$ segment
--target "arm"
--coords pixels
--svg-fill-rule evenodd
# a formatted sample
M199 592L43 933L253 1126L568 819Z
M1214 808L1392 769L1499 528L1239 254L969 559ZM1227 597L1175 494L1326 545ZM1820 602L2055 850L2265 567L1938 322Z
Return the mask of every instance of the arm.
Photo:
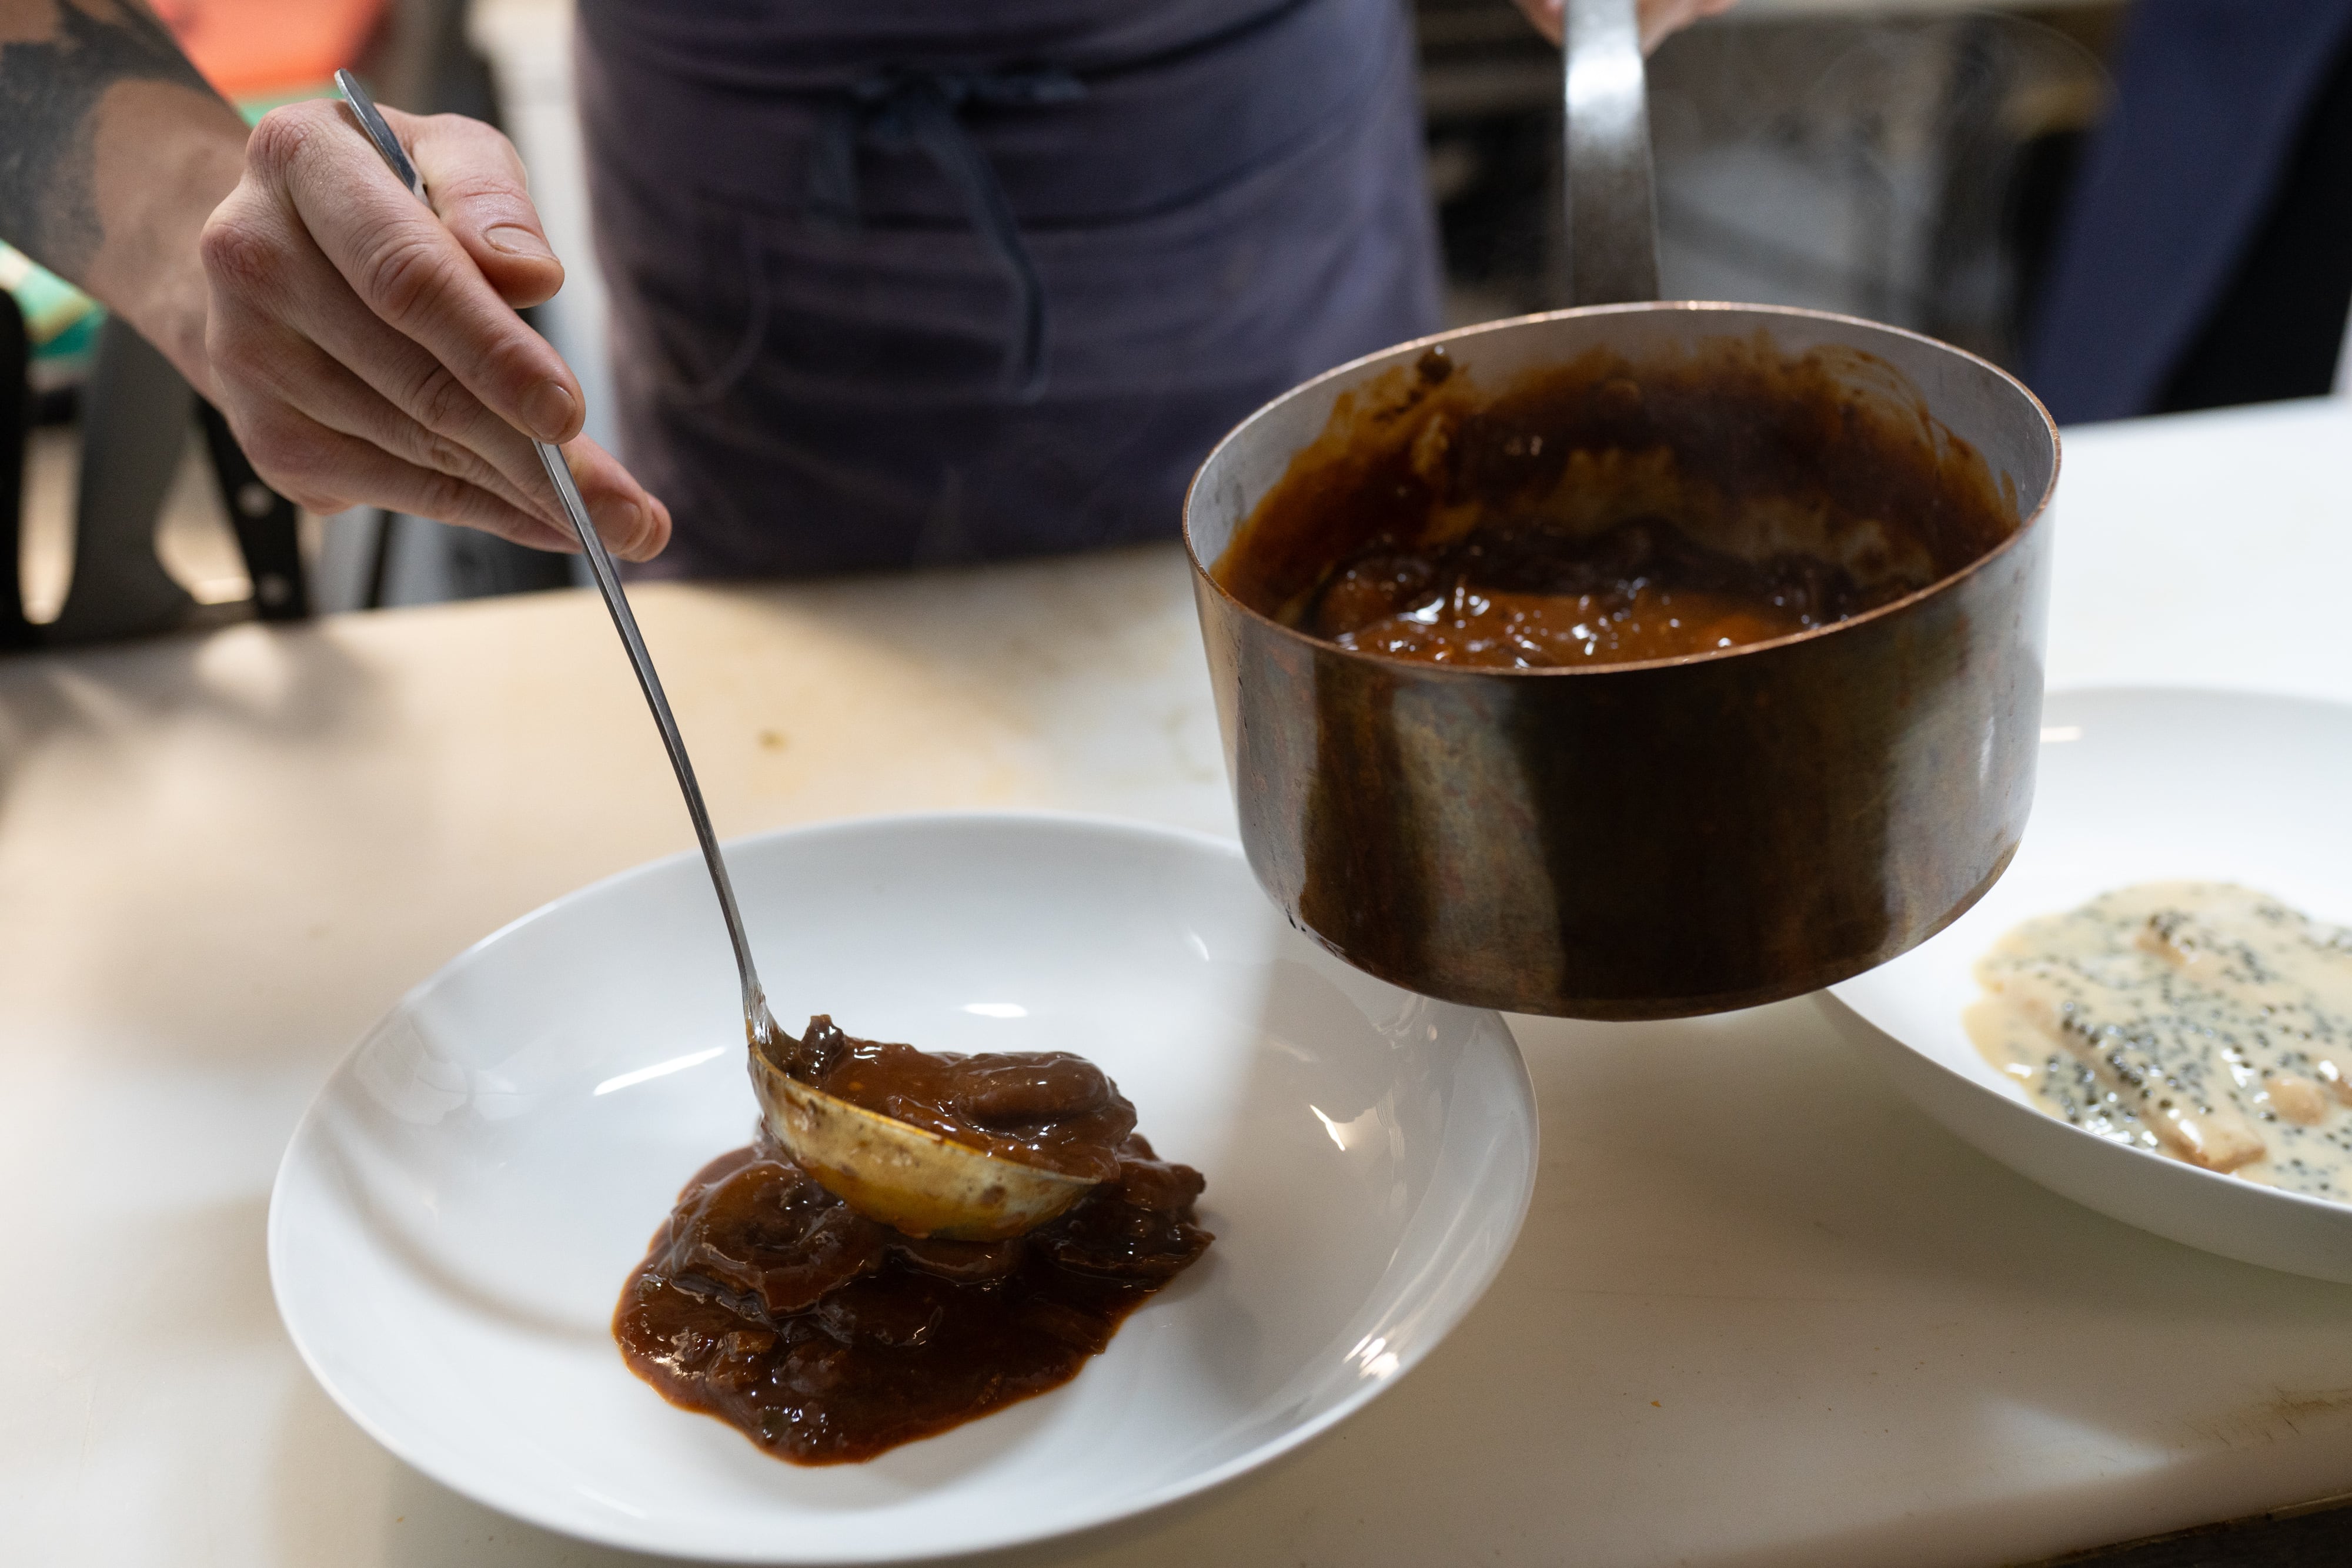
M284 494L317 512L365 503L466 524L543 548L573 548L522 430L562 442L600 532L617 553L642 560L667 542L669 517L612 457L578 435L583 412L577 379L515 309L551 298L562 282L511 146L494 129L459 118L387 114L426 180L436 212L425 213L383 166L337 102L320 100L275 111L253 130L208 87L153 16L132 0L0 0L0 235L124 316L226 413L257 470Z
M59 0L0 0L0 236L126 316L203 391L210 392L202 356L203 279L198 269L163 265L173 252L193 259L204 221L238 181L247 137L245 123L203 80L163 27L145 10Z

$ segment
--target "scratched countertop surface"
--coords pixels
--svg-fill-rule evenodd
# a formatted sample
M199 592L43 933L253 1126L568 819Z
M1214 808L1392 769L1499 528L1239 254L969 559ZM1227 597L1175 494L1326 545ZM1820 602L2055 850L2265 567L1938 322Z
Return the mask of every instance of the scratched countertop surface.
M565 592L0 662L0 1222L13 1268L0 1303L0 1563L137 1568L545 1568L646 1562L543 1533L468 1503L389 1457L338 1412L299 1364L271 1307L262 1230L275 1163L304 1105L358 1033L404 989L478 936L567 889L691 842L663 760L598 602ZM2052 1197L1944 1134L1841 1048L1804 1000L1711 1019L1629 1026L1514 1019L1542 1103L1544 1163L1528 1226L1504 1275L1451 1341L1372 1406L1297 1455L1178 1511L1004 1559L1029 1563L1968 1565L2023 1560L2352 1491L2352 1291L2198 1255ZM1230 832L1232 817L1181 554L1160 548L973 572L786 588L647 587L638 601L724 832L891 810L988 805L1076 807ZM2326 402L2070 432L2059 510L2051 680L2259 687L2352 700L2340 585L2352 574L2352 412Z

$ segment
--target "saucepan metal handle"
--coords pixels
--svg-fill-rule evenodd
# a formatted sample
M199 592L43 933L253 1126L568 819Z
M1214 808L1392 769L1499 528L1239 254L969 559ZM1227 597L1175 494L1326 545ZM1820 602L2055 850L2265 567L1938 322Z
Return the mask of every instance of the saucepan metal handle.
M1578 306L1655 300L1660 293L1651 147L1646 110L1646 83L1636 0L1566 0L1564 10L1564 176L1567 214L1570 304Z

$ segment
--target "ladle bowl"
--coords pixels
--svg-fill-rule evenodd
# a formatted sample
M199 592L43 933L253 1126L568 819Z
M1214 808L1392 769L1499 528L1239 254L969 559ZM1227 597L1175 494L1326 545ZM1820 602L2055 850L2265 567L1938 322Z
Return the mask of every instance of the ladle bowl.
M825 1092L792 1075L756 1047L751 1054L751 1072L766 1128L793 1158L824 1187L864 1216L917 1237L986 1242L1019 1235L1066 1212L1097 1184L995 1155Z

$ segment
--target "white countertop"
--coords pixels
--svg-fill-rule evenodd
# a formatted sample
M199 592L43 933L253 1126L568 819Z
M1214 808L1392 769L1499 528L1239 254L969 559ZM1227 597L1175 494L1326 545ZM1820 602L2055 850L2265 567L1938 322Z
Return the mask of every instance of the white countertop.
M277 1155L308 1099L362 1026L460 946L551 895L691 840L600 604L571 594L361 616L110 651L0 660L0 1225L15 1265L0 1306L0 1563L152 1568L541 1568L641 1562L543 1534L465 1502L394 1460L341 1416L299 1367L275 1319L263 1263L263 1219ZM1543 1104L1545 1168L1518 1250L1492 1293L1444 1348L1368 1411L1298 1456L1174 1513L1013 1560L1114 1564L1993 1564L2352 1491L2352 1291L2221 1261L2133 1231L2040 1191L1941 1133L1846 1055L1801 1002L1707 1020L1622 1027L1515 1019ZM1163 549L967 574L803 589L646 589L638 600L724 832L898 808L1060 805L1225 830L1231 818L1181 555ZM2352 700L2343 601L2352 570L2352 409L2330 402L2074 431L2060 501L2052 681L2254 685Z

